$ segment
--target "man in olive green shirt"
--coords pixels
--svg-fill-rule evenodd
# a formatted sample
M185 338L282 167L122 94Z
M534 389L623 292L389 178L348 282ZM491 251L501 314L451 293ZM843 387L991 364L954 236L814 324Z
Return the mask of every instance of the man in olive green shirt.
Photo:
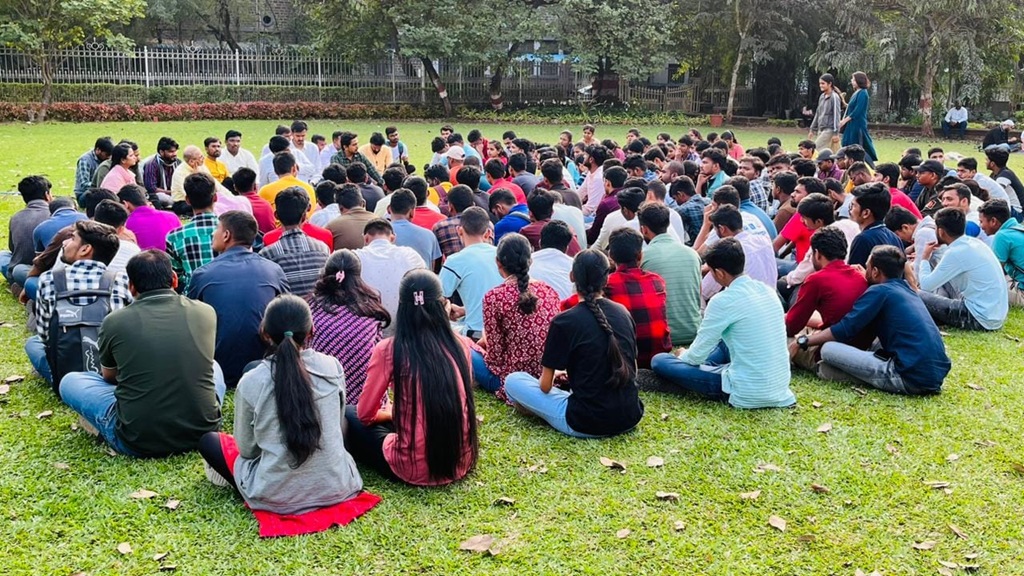
M221 420L221 404L226 390L223 373L214 361L216 314L209 305L176 294L177 277L165 252L148 250L133 257L127 264L129 288L135 299L132 305L112 313L104 319L99 335L99 350L102 373L72 372L61 381L61 398L91 425L116 452L132 456L155 457L195 450L203 433L219 430Z
M688 346L694 339L701 321L700 299L701 263L698 254L692 249L672 238L667 232L670 223L669 210L664 204L647 203L641 207L638 215L641 233L647 242L641 261L641 269L661 276L666 283L667 299L666 306L671 339L673 347Z

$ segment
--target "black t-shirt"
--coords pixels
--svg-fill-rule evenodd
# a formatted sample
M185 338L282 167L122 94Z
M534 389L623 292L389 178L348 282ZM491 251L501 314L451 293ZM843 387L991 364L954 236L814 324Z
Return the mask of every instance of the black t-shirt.
M566 411L567 424L575 431L592 435L613 435L632 429L642 418L644 409L633 380L618 389L608 385L611 374L610 360L607 353L608 337L600 327L592 312L585 304L581 303L555 317L549 330L542 359L543 367L567 371L571 392ZM635 377L636 333L634 321L625 307L608 299L599 299L598 303L604 313L617 339L625 362L632 367Z
M1008 180L1019 201L1024 205L1024 185L1015 173L1008 168L1004 168L997 174L995 178L1004 178Z

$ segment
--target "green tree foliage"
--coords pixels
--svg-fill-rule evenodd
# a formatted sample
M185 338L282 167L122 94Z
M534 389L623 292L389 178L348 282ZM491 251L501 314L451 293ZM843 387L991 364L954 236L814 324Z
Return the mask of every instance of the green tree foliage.
M144 16L145 0L0 0L0 42L29 54L40 70L43 87L41 98L42 107L39 120L44 120L47 108L51 101L53 75L57 64L55 51L80 46L89 38L105 41L108 46L128 50L132 45L132 41L117 31L118 26L127 25L132 19Z

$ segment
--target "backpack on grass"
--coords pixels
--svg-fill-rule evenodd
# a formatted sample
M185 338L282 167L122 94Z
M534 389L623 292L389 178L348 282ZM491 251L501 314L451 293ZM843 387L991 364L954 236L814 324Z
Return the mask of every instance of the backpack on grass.
M53 377L52 385L54 392L59 394L59 387L62 377L71 372L101 372L98 342L99 329L105 317L110 313L113 287L116 272L108 269L104 272L98 289L69 291L67 287L66 270L53 270L55 297L55 310L49 322L46 355ZM93 297L93 301L85 305L76 305L72 299Z

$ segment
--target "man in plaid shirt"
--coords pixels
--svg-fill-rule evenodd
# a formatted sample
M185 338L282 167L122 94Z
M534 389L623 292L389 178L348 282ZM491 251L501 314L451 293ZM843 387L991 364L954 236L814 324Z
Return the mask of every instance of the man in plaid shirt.
M216 184L209 174L198 172L187 176L184 184L186 199L194 214L192 221L168 233L166 240L166 251L171 260L172 268L179 278L178 289L182 292L187 291L194 271L212 260L214 256L212 237L219 222L213 208L216 195Z
M276 216L280 221L284 231L280 239L273 244L262 249L259 254L280 266L284 272L292 293L303 298L311 292L330 253L330 249L322 242L306 235L302 229L310 203L307 193L300 187L290 187L280 192L276 198Z
M116 230L107 225L88 220L75 222L73 235L64 242L61 257L68 291L98 290L108 265L117 253L120 245ZM48 382L52 383L52 373L46 357L47 346L54 343L48 342L50 324L56 309L56 291L54 286L53 269L41 274L36 299L36 335L28 339L25 345L26 353L36 371ZM111 285L110 311L120 309L133 301L125 271L117 272ZM85 306L95 301L95 297L71 298L71 303L80 306Z
M369 177L376 185L381 186L383 182L380 174L369 159L364 155L358 151L359 145L357 134L350 132L345 132L340 135L339 140L341 147L338 152L331 159L331 164L336 163L346 168L354 162L360 162L365 166Z
M751 156L744 156L739 162L738 175L748 178L750 191L750 199L752 203L767 214L772 206L771 188L765 188L765 181L760 177L764 169L764 164L759 158Z
M605 297L626 307L635 322L637 354L636 359L638 368L651 368L651 359L657 354L670 351L672 347L667 317L667 299L666 284L660 275L642 270L639 266L644 242L643 237L631 228L619 228L611 233L608 244L609 254L616 267L615 271L609 275L604 295ZM573 295L560 305L563 311L575 306L579 301L578 295Z
M99 164L106 160L111 156L114 145L109 137L102 137L96 140L96 141L93 149L83 154L78 160L76 166L74 192L76 199L80 204L91 184L94 176Z
M707 204L704 198L697 195L693 181L688 176L681 176L672 183L669 193L675 200L677 204L676 211L682 220L688 236L687 244L691 246L699 234L703 225L704 213Z
M463 247L463 242L457 233L461 221L460 214L466 209L475 205L475 200L472 189L464 185L457 185L448 192L447 197L449 209L454 215L438 222L433 226L432 230L440 246L442 254L446 258L460 251Z

